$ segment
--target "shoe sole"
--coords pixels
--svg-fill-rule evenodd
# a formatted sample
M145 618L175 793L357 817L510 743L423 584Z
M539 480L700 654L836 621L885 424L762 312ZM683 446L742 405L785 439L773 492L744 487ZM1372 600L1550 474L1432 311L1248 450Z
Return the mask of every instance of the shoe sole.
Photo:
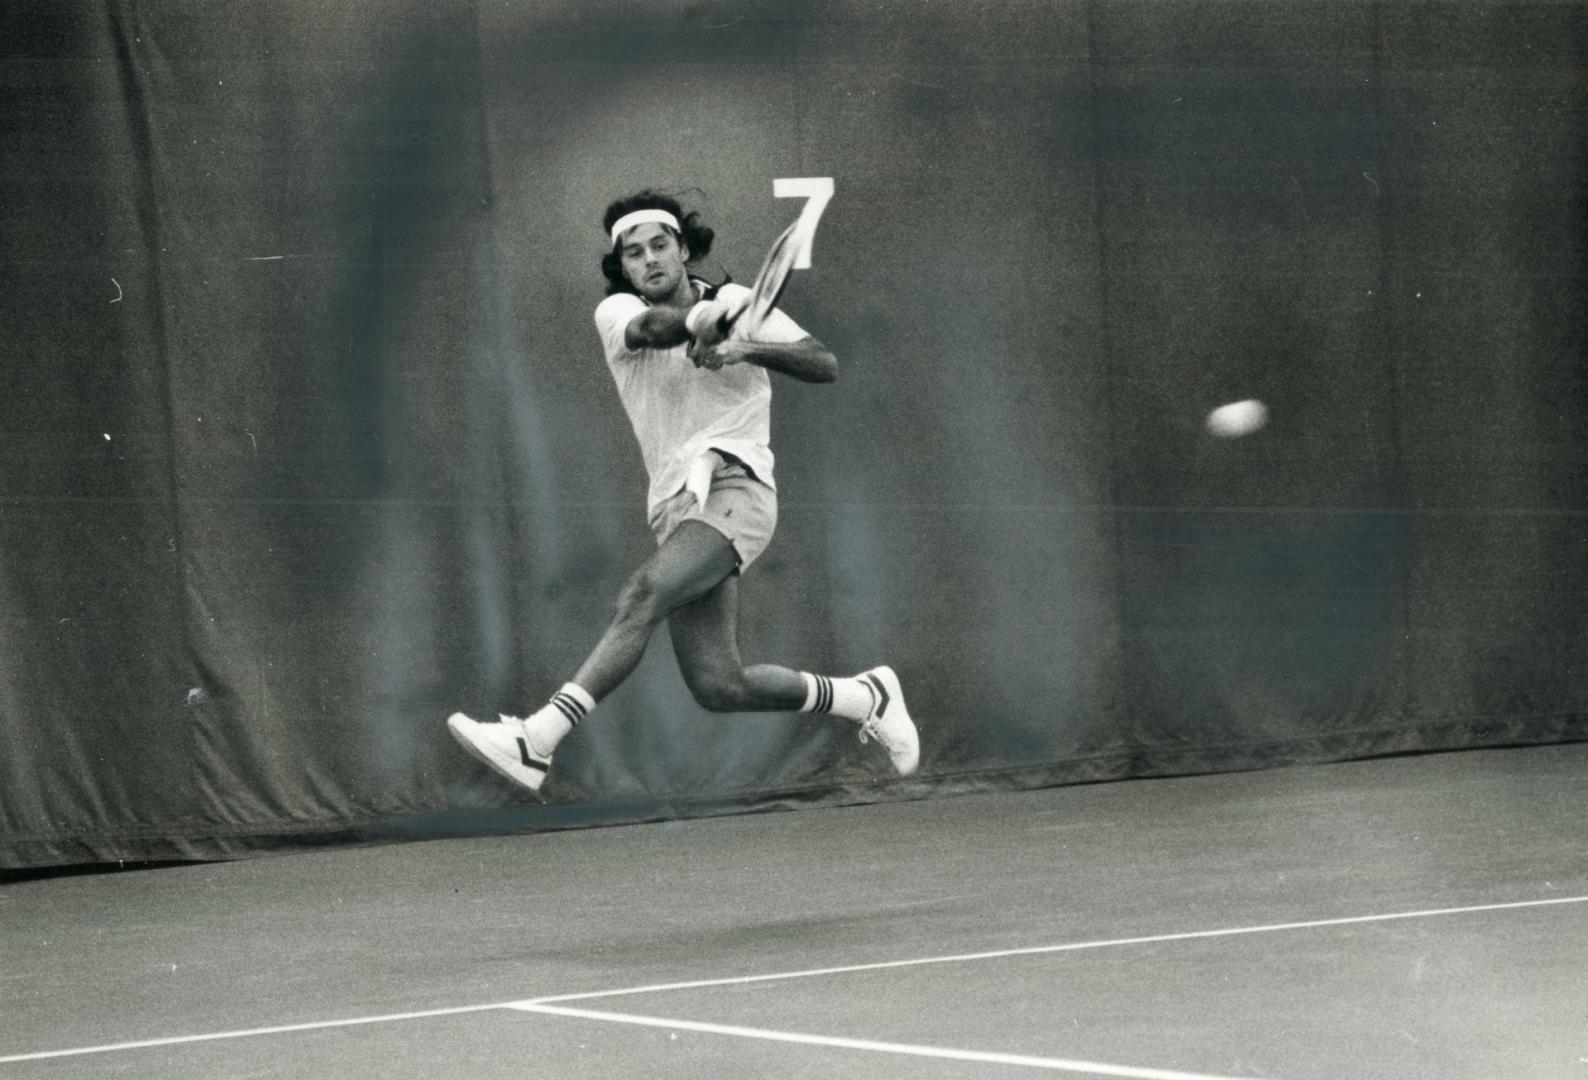
M447 719L447 727L454 737L470 755L500 775L538 796L546 775L543 771L532 769L523 765L517 760L505 760L492 753L490 749L477 743L470 737L472 728L483 726L462 713L454 713Z
M913 773L919 765L919 738L918 731L906 707L900 681L891 667L883 666L871 670L865 674L875 677L881 682L887 693L889 701L885 708L892 713L894 722L901 718L915 736L911 754L903 766L894 760L890 749L889 753L890 761L900 776L907 776Z

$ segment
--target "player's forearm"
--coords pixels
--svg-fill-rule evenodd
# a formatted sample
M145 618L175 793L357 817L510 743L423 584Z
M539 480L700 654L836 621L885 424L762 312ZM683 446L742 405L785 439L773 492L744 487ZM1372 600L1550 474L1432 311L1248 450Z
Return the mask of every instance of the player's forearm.
M789 343L742 341L743 362L753 363L804 382L827 383L835 381L838 375L838 362L834 354L815 338L808 337L800 341Z
M645 348L662 349L671 348L690 340L690 333L684 322L687 312L665 306L654 306L638 315L629 322L625 330L625 342L630 349Z

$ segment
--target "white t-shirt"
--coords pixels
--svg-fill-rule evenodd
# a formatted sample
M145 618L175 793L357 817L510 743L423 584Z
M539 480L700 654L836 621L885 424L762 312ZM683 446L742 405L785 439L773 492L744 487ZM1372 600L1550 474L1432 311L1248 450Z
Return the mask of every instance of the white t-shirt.
M684 344L667 349L629 348L624 341L627 324L650 306L635 294L619 293L606 297L595 310L594 318L615 383L638 440L649 478L648 514L654 514L660 504L684 488L690 464L708 450L721 450L741 460L761 482L775 489L772 453L769 446L771 386L768 371L759 365L746 363L725 366L716 371L695 368ZM791 344L808 336L790 317L775 308L753 336L758 340ZM717 298L731 306L742 302L750 290L730 282L720 288ZM729 337L746 337L736 325Z

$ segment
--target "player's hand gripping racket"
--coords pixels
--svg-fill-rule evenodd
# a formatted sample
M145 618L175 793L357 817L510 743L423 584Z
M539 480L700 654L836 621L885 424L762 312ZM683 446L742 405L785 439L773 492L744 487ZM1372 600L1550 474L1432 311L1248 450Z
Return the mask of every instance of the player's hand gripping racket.
M757 330L779 301L793 268L807 269L811 264L811 248L818 223L834 191L833 179L829 177L779 178L774 180L774 196L779 198L802 197L808 199L799 216L776 240L769 251L751 288L749 298L739 311L730 313L725 321L727 327L742 326L742 336L753 338Z

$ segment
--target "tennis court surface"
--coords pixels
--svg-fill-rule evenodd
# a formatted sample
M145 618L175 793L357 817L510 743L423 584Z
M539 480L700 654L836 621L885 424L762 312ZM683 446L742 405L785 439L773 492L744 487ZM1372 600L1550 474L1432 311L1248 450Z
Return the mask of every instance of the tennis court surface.
M1588 1077L1588 850L1581 827L1588 781L1588 745L1574 744L579 831L339 849L230 863L14 881L0 889L0 1078L133 1077L995 1077L1023 1075L1388 1080Z

